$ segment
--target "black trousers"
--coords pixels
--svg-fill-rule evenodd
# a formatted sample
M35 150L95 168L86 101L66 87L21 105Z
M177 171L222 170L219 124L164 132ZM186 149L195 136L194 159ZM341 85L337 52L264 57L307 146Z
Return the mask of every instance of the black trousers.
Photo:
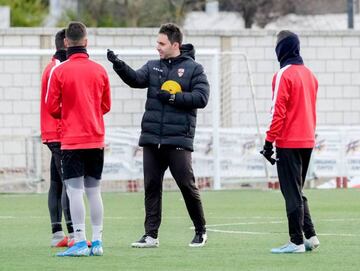
M52 142L50 143L46 143L51 152L50 175L50 186L48 194L48 205L52 227L52 233L63 230L61 224L62 218L62 211L64 213L65 220L67 224L68 232L72 233L73 231L70 212L69 201L66 191L66 189L62 179L61 168L61 151L59 142Z
M187 209L196 231L205 232L205 221L203 209L198 188L195 184L195 179L192 168L192 163L191 152L183 149L179 149L169 146L161 146L159 149L158 146L144 146L143 151L144 179L145 197L145 211L146 213L144 226L146 235L149 235L156 239L161 222L162 200L162 184L165 171L168 167L180 190L184 199Z
M303 195L303 189L308 168L312 151L312 149L304 148L295 149L289 148L277 148L276 150L278 159L277 164L277 169L281 191L285 199L290 241L298 245L303 243L303 232L306 238L309 238L315 235L315 229L311 217L307 198Z

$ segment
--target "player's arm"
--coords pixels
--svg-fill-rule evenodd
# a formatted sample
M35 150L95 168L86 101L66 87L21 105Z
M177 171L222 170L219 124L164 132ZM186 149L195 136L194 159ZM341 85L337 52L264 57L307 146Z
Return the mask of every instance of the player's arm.
M105 114L110 111L111 105L111 96L109 80L108 76L105 71L105 80L102 99L101 107L103 114Z
M53 72L55 67L54 67L50 73L45 100L46 106L48 111L53 117L58 119L61 118L61 86L56 73Z
M117 55L114 54L114 52L108 49L107 57L109 61L113 63L113 68L114 70L124 82L125 83L129 86L133 88L145 88L149 86L149 78L148 65L146 64L142 67L136 71L134 70L123 61L119 59Z
M174 106L181 108L188 109L204 108L208 102L210 90L209 84L203 68L200 64L195 68L191 82L191 92L180 92L175 95Z
M290 86L288 81L282 76L279 80L278 84L275 83L273 94L272 105L271 113L272 115L268 131L266 133L266 140L270 142L274 142L282 130L283 128L287 110L287 105L289 98L289 92Z

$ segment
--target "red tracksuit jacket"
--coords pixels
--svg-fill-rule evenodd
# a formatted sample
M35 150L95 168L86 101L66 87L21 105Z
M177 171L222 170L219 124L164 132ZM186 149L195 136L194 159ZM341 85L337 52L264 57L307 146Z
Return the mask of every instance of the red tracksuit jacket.
M45 98L47 89L48 81L50 72L53 67L60 64L59 60L53 57L50 63L46 67L42 75L41 90L40 114L41 137L43 143L48 142L60 142L60 121L52 117L47 110L45 102Z
M61 149L85 149L100 148L104 147L104 137L105 131L103 117L104 114L110 111L111 102L109 81L107 73L103 67L95 62L90 60L86 53L75 53L66 60L51 70L47 92L45 99L48 111L55 118L61 118Z
M276 147L283 148L313 148L315 143L316 113L316 101L318 86L318 81L312 72L305 65L287 65L274 75L272 84L273 94L271 113L271 121L267 132L266 141L275 142Z

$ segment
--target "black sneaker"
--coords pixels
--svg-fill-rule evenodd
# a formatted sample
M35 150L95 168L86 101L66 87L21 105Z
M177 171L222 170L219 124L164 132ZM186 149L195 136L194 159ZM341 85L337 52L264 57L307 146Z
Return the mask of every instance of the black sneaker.
M159 246L159 240L150 236L146 235L139 239L141 240L135 242L131 244L132 247L137 248L154 248Z
M195 232L195 235L193 239L189 245L191 247L203 247L207 241L207 236L206 232Z

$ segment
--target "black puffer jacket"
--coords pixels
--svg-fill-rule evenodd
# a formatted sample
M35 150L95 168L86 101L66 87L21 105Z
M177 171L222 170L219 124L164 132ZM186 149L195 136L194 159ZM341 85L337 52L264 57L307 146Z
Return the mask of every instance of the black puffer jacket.
M171 145L177 147L181 147L193 151L193 141L195 133L196 124L197 108L204 108L207 104L209 96L209 84L202 66L195 61L195 51L193 45L186 44L181 47L181 55L175 58L149 61L141 68L135 71L123 62L115 63L113 68L126 84L133 88L148 88L145 109L141 125L141 134L139 142L139 146L152 145ZM177 82L181 85L182 93L177 93L174 104L164 104L158 99L157 95L163 83L168 80L173 80Z

